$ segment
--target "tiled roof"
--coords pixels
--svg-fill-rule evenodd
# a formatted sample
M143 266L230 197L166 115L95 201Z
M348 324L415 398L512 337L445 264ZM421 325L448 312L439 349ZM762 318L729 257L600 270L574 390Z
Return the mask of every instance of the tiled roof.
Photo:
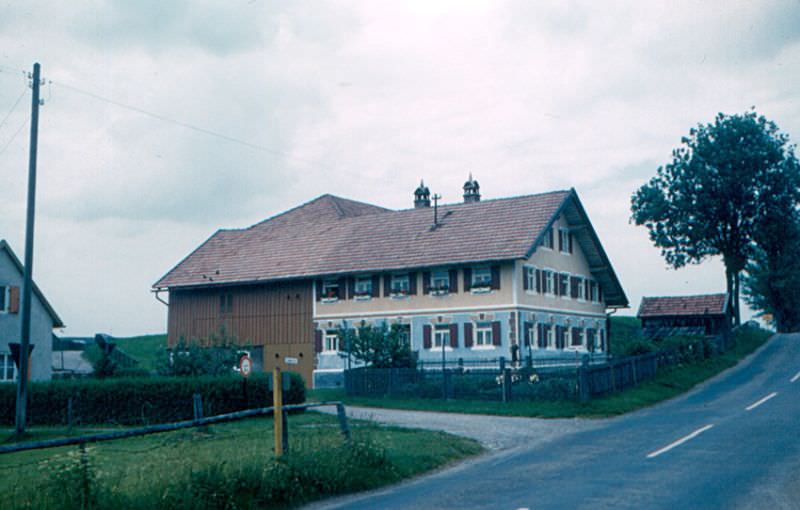
M392 211L374 206L327 195L245 229L218 231L155 284L156 288L256 281L476 262L508 260L525 257L532 244L570 195L570 191L557 191L534 195L439 206L439 227L433 228L433 208Z
M669 316L723 315L726 309L727 299L725 293L716 294L685 296L653 297L643 297L636 317L643 318Z

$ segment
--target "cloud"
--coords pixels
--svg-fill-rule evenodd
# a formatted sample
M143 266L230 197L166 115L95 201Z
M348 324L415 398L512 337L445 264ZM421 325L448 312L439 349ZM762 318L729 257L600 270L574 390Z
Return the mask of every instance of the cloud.
M411 194L420 177L447 201L460 201L461 187L470 171L480 180L486 198L576 187L635 307L641 295L720 290L725 284L718 260L677 271L668 270L644 230L628 224L630 193L653 174L692 125L712 120L716 112L739 113L753 105L791 135L800 136L800 28L795 2L681 2L643 3L442 1L321 3L308 1L285 3L237 0L229 2L139 2L97 1L65 6L30 1L5 8L0 26L0 116L4 114L26 85L20 69L41 60L48 80L41 120L37 279L75 334L109 330L122 335L165 329L165 311L149 294L149 285L218 228L246 226L326 192L397 208L411 207ZM25 129L0 157L0 234L19 249L23 244L28 133ZM71 87L245 142L236 143L97 100ZM0 150L26 117L28 105L23 104L0 130Z

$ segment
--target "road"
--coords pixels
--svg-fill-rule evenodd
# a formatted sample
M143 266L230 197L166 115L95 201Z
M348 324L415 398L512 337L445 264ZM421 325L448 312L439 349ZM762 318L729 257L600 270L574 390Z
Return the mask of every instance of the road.
M315 508L380 509L521 509L580 508L713 509L800 508L800 334L775 336L767 345L737 367L681 397L629 415L607 420L592 420L592 425L569 432L549 441L503 450L462 465L383 490L324 502Z

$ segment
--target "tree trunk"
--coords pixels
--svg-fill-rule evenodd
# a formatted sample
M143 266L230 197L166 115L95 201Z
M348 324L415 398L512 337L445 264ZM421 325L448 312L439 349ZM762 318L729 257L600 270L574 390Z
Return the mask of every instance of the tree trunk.
M734 273L734 293L733 297L734 305L734 322L736 326L739 326L741 321L740 312L740 272L738 271Z
M728 309L735 323L736 311L734 301L734 285L733 272L726 267L725 271L726 281L726 287L728 303Z

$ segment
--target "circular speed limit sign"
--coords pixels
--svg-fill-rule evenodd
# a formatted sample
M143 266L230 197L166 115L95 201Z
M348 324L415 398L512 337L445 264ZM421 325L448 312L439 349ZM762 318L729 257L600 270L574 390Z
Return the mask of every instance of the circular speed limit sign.
M249 377L252 371L253 367L251 358L247 355L243 355L240 359L239 364L239 370L243 377Z

